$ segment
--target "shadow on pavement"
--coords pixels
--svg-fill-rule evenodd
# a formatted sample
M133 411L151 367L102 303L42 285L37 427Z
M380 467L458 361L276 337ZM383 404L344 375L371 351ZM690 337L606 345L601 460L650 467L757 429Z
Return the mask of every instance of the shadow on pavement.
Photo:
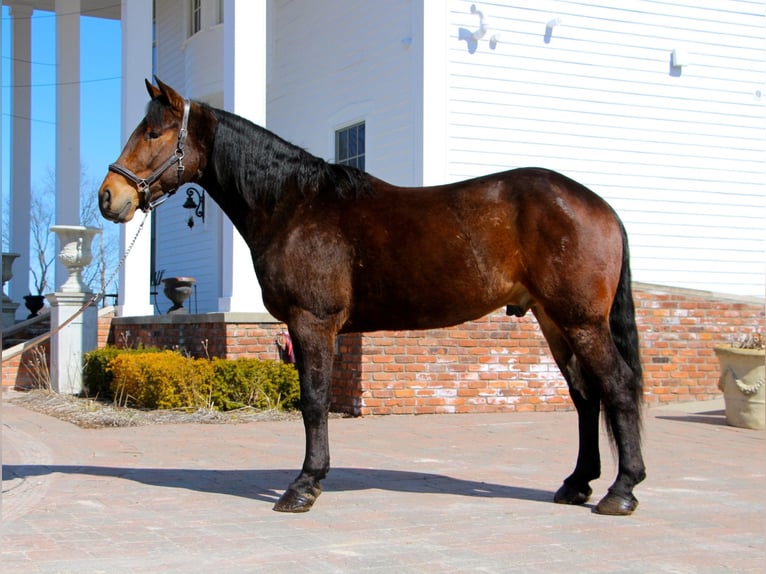
M170 488L177 488L249 498L274 503L295 474L296 470L275 469L265 470L226 470L135 468L63 465L4 465L1 478L5 481L57 474L99 476L125 479L148 485ZM321 485L325 492L377 489L402 492L444 494L485 498L507 498L552 503L553 492L539 489L508 486L454 478L443 475L408 471L350 468L334 468Z
M680 415L656 415L655 418L660 419L674 421L684 422L703 423L722 426L726 426L725 410L712 410L708 411Z

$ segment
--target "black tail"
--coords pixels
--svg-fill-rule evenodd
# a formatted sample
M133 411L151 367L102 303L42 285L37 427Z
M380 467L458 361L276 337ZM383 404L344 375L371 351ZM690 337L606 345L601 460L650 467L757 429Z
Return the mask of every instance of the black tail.
M619 352L633 373L629 390L640 410L643 400L643 385L642 368L640 359L639 340L635 316L635 307L632 293L630 265L630 258L627 233L621 221L617 218L622 233L623 253L622 265L618 288L610 312L610 329L613 340Z

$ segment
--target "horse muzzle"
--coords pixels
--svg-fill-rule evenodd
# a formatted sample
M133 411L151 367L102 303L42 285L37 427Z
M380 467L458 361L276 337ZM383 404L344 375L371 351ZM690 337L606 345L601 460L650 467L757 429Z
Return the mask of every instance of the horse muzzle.
M133 217L138 206L139 202L138 194L134 188L121 183L109 173L100 187L98 194L98 203L100 212L104 218L117 223L124 223L130 221Z

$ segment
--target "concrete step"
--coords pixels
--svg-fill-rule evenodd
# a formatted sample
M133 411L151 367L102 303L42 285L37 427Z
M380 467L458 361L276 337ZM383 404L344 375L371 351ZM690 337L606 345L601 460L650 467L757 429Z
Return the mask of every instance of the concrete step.
M48 332L50 329L50 315L46 313L35 318L20 322L13 326L3 331L2 349L4 350Z

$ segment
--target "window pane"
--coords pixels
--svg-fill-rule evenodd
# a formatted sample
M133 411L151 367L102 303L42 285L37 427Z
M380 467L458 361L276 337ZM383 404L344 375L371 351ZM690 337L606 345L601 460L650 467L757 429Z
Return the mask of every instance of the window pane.
M190 27L190 35L194 35L201 30L201 0L191 0L191 7L190 14L191 18Z
M356 167L360 169L364 169L365 161L365 126L363 122L340 130L337 130L335 134L335 159L336 163Z
M344 130L339 133L339 139L337 155L337 161L341 162L349 158L348 149L348 130Z
M348 155L351 159L358 155L357 140L357 127L352 127L348 129L348 142L349 144Z

